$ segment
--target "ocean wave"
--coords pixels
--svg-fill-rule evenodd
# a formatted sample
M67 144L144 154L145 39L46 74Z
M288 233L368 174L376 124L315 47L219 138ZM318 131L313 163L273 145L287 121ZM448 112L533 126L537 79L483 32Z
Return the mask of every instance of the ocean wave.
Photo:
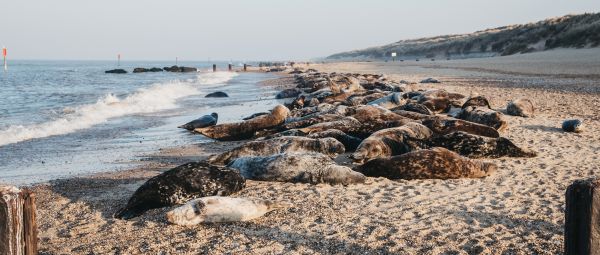
M109 94L99 99L96 103L63 109L65 114L54 120L42 123L29 125L25 126L21 125L13 125L4 130L0 130L0 146L27 140L71 133L80 130L85 129L104 122L112 118L134 114L150 113L165 110L172 109L177 107L177 99L201 93L201 88L206 86L217 85L224 83L236 76L236 73L226 72L217 72L213 73L199 73L196 78L183 81L173 81L155 84L146 88L142 88L133 93L122 98Z

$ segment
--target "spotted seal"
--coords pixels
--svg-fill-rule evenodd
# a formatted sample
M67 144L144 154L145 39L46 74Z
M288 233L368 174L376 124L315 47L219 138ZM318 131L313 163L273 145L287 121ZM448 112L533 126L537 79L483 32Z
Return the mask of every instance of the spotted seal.
M446 179L469 178L479 178L488 176L495 172L497 168L495 164L467 158L444 148L434 147L436 148L419 150L388 158L379 158L371 160L356 168L360 172L367 176L378 177L385 177L391 179Z
M533 104L529 99L525 98L519 98L519 99L509 102L506 109L507 114L514 116L528 117L532 117L534 116L534 112L535 110Z
M361 163L376 158L386 157L403 154L416 149L420 149L422 146L415 146L410 142L413 140L424 140L428 139L433 135L432 131L428 128L418 123L408 123L399 127L398 127L379 130L361 142L361 143L351 157L356 163Z
M211 165L206 162L191 162L174 168L152 178L147 181L135 191L124 208L120 209L115 215L116 218L127 219L139 216L147 210L184 203L191 199L200 197L218 195L226 196L234 193L245 187L245 180L238 171L230 168Z
M210 158L209 161L214 164L227 164L239 157L266 156L282 153L288 153L292 152L296 153L311 152L318 152L334 158L339 154L345 153L345 149L344 145L334 138L326 138L316 139L298 136L284 136L265 140L255 141L251 141L244 144L231 150Z
M227 166L238 169L243 176L248 179L262 181L296 182L316 184L318 183L339 184L345 185L357 183L363 183L366 179L364 175L353 170L348 167L337 165L332 159L325 155L318 153L291 154L285 153L262 157L249 157L237 158Z

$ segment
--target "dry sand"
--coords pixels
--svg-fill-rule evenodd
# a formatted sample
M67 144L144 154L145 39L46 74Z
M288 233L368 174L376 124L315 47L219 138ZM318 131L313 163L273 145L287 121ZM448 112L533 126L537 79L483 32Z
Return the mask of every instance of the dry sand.
M239 144L218 142L166 149L147 159L147 165L133 170L56 181L35 187L38 199L41 254L341 254L368 254L558 254L563 250L564 194L567 186L574 180L599 174L600 136L599 125L600 81L594 68L579 71L576 77L559 77L541 72L546 62L543 58L534 64L510 65L508 70L497 68L497 61L508 61L502 58L472 60L471 66L480 69L469 69L469 60L461 60L461 64L453 68L450 60L439 67L426 63L341 63L310 66L325 71L384 73L396 79L417 81L426 77L437 77L443 83L421 86L444 89L469 95L481 94L489 98L494 109L503 109L510 100L525 96L532 99L539 112L534 118L508 117L510 129L502 134L519 145L536 150L540 156L533 158L504 158L491 160L499 165L499 172L484 179L393 181L382 178L369 178L366 184L347 186L335 186L248 181L247 188L235 196L291 200L296 206L286 210L273 212L251 222L201 225L190 227L173 226L165 223L164 214L169 208L152 210L141 217L126 221L113 219L111 215L124 204L135 189L147 179L172 166L205 157ZM564 133L559 128L563 119L575 117L583 119L589 129L582 134ZM272 81L269 85L281 86L280 82Z

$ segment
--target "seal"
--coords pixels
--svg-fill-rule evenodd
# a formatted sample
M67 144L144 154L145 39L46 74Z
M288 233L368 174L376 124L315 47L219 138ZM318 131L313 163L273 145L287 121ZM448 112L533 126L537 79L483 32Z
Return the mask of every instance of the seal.
M376 132L364 140L362 142L351 156L355 163L362 163L371 159L398 155L422 148L420 145L416 147L407 140L424 140L428 139L433 135L432 131L428 128L418 123L408 123L400 127L384 129Z
M205 115L197 119L180 126L178 126L178 128L182 128L191 131L197 128L202 128L210 126L217 125L216 124L218 120L218 114L214 112L209 115Z
M305 127L298 130L306 134L324 131L331 129L336 129L340 130L345 133L352 133L357 131L361 128L361 123L356 119L352 117L345 117L335 121L320 123Z
M285 123L279 126L278 129L282 131L292 129L296 129L305 127L319 123L332 121L340 119L344 117L343 115L335 114L319 114L317 115L312 115L300 118L296 120L292 120L288 119Z
M483 96L476 96L470 98L464 103L463 104L461 108L465 108L471 106L477 106L486 107L489 109L491 109L491 107L488 100Z
M362 140L356 137L348 135L342 131L337 129L330 129L323 131L314 133L307 136L307 137L312 138L324 138L329 137L333 138L337 140L343 144L346 152L353 151L355 150L362 141Z
M472 134L477 135L489 137L496 138L500 137L499 131L493 128L493 127L459 119L449 118L431 118L422 120L422 124L426 126L430 129L437 135L442 135L447 134L458 131L461 131Z
M427 115L433 115L433 112L428 108L424 105L416 103L412 103L410 102L403 105L401 106L390 110L393 110L391 111L402 110L407 111L414 112Z
M344 153L345 149L344 145L334 138L324 138L318 139L296 136L284 136L265 140L255 141L251 141L224 153L210 158L209 162L213 164L222 164L226 165L237 158L243 157L266 156L282 153L288 153L293 152L297 153L314 152L318 152L334 158L339 154Z
M290 112L288 108L282 105L278 105L267 115L262 115L242 122L234 123L220 124L204 128L196 128L194 131L210 138L222 141L231 141L249 139L255 134L255 132L260 130L274 127L283 123L289 114Z
M369 161L362 165L357 167L358 171L368 176L377 177L385 177L391 179L404 179L408 180L417 179L446 179L469 178L479 178L488 176L495 172L497 168L495 164L467 158L444 148L435 147L431 149L419 150L388 158L379 158Z
M293 101L288 108L291 110L304 108L305 102L306 97L303 95L301 95L294 100Z
M336 165L332 159L325 155L319 153L289 154L285 153L264 157L249 157L239 158L230 163L228 166L239 170L242 176L248 179L262 181L296 182L313 184L322 183L347 185L357 183L363 183L366 179L364 175L353 170L348 167Z
M503 114L494 110L483 107L478 107L468 106L457 113L457 118L481 124L489 126L499 131L502 131L508 128L508 124Z
M525 98L519 98L519 99L509 102L506 109L507 114L514 116L529 117L533 117L534 115L534 109L535 111L533 104L529 99Z
M166 218L168 222L178 225L189 226L205 223L232 222L247 221L260 217L269 212L274 210L286 208L292 205L287 202L282 202L259 199L254 199L233 197L211 196L209 197L204 197L191 200L182 206L176 208L166 213Z
M562 129L567 132L572 132L579 133L584 131L584 126L582 121L577 119L572 119L570 120L565 120L562 124Z
M386 94L381 92L375 92L373 93L364 95L356 94L358 95L353 95L347 98L345 102L345 104L352 106L354 106L363 105L381 98L386 96Z
M426 91L415 97L417 103L421 104L429 108L432 112L437 113L447 112L454 106L459 107L461 104L457 101L465 97L463 95L455 93L450 93L442 89L437 90L432 90Z
M461 155L473 158L481 158L483 157L498 158L506 156L511 157L533 157L537 156L537 153L531 150L516 146L513 142L508 139L503 137L495 138L474 135L464 132L459 131L448 134L434 137L429 140L429 145L433 147L442 147L456 152Z
M388 109L394 108L402 105L406 103L406 99L401 92L394 92L386 96L373 101L367 103L367 105L375 105Z
M192 162L174 168L152 178L147 181L135 191L129 200L126 206L118 211L115 216L116 218L129 219L138 216L151 209L175 205L184 203L191 199L208 196L221 195L225 196L235 193L245 187L245 179L234 169L211 165L206 162Z

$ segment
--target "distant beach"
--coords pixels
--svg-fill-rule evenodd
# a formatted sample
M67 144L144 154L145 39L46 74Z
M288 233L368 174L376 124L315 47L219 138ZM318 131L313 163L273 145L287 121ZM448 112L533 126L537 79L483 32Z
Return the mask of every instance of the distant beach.
M493 175L482 179L392 181L384 178L369 178L365 184L339 186L247 181L247 187L235 196L290 200L295 205L290 209L272 212L261 218L249 222L199 225L192 227L170 226L164 219L165 208L152 210L140 217L127 221L114 219L112 215L143 182L163 171L183 163L200 160L244 143L208 141L196 135L175 146L164 146L150 154L142 154L141 165L126 170L51 181L34 187L39 203L40 249L46 254L81 253L112 254L170 254L225 253L242 254L373 253L388 254L558 254L563 250L564 194L567 186L574 180L598 175L600 168L597 164L600 138L598 107L599 90L598 63L590 60L599 50L562 50L494 58L425 62L375 62L314 64L308 67L324 72L381 73L395 80L419 81L430 76L440 80L441 84L418 84L422 89L441 88L469 96L485 95L494 109L503 110L509 101L523 96L532 100L537 112L534 118L508 116L509 128L503 135L518 144L538 151L538 157L486 159L499 165L499 171ZM242 116L272 108L276 91L295 86L291 74L260 82L251 74L241 74L233 80L253 79L248 86L256 86L254 100L240 101L224 106L218 105L202 108L201 112L216 111L230 121L240 120ZM560 123L566 118L578 118L584 120L589 129L579 135L560 131ZM178 117L173 119L182 124L187 119ZM235 93L235 87L226 91Z

